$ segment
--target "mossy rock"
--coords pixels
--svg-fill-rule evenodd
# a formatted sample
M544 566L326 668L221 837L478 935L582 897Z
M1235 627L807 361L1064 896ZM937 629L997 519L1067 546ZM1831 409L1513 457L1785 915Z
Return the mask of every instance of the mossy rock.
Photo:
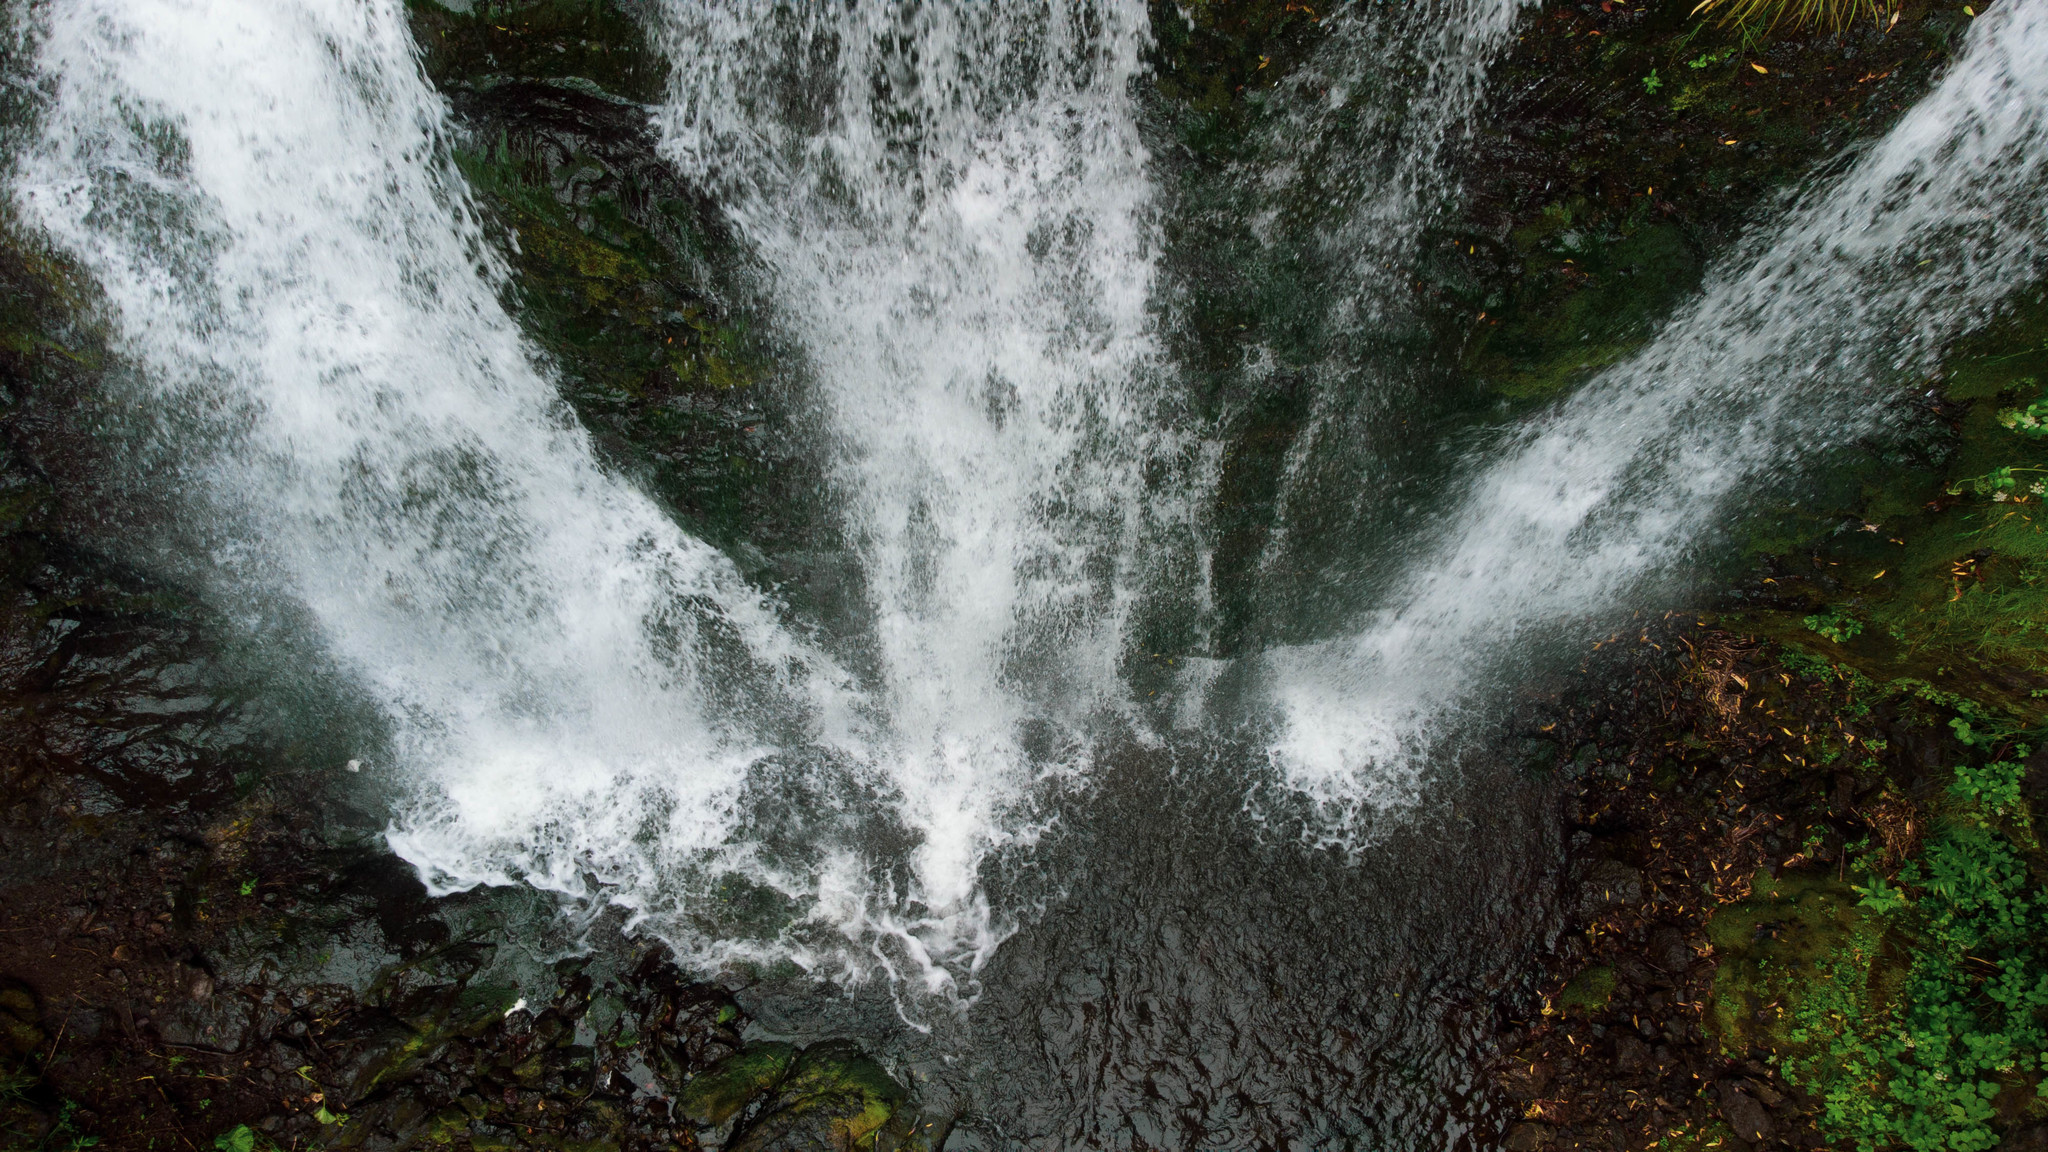
M1703 1025L1727 1052L1740 1055L1756 1048L1779 1054L1798 1047L1793 1037L1808 1016L1830 1013L1838 1000L1852 1002L1863 1016L1879 1010L1906 975L1903 952L1886 946L1883 920L1858 904L1858 896L1847 882L1826 873L1790 873L1775 879L1760 870L1748 898L1719 908L1709 922L1708 931L1718 960Z
M1512 399L1539 400L1558 394L1634 353L1674 305L1698 286L1704 264L1681 229L1667 224L1624 225L1621 234L1603 237L1573 226L1576 213L1567 205L1516 232L1509 241L1522 252L1528 268L1520 295L1497 327L1483 327L1471 353L1471 364L1497 392Z
M574 82L582 79L643 105L661 98L668 72L663 56L648 43L642 24L614 0L479 0L464 4L443 4L428 0L415 0L410 4L415 38L424 47L428 73L437 86L470 85L485 87L506 77Z
M908 1099L908 1092L877 1063L852 1045L841 1042L830 1042L808 1048L790 1077L784 1093L795 1103L830 1112L833 1134L843 1146L861 1146L882 1129Z
M868 1148L908 1102L908 1093L881 1066L848 1041L828 1041L802 1049L778 1042L752 1044L694 1077L678 1096L679 1111L701 1128L730 1127L723 1145L731 1152L761 1148L807 1135L814 1144L845 1148Z
M1571 979L1559 993L1554 1002L1554 1008L1559 1014L1588 1016L1604 1008L1612 998L1617 986L1617 974L1611 966L1593 966L1582 971Z
M721 209L663 159L646 108L664 90L663 64L624 5L613 0L476 0L463 12L414 0L414 23L427 71L452 105L459 128L453 156L511 276L508 302L604 461L656 499L691 532L731 555L750 578L783 587L793 610L802 613L814 596L834 606L859 593L841 562L837 527L818 495L827 489L785 391L757 388L781 364L750 318L760 301L746 285L750 257L730 232ZM845 615L828 606L819 618Z
M713 1127L726 1123L753 1102L776 1091L796 1058L797 1048L788 1044L771 1042L752 1044L692 1078L678 1096L677 1105L681 1114L700 1126Z

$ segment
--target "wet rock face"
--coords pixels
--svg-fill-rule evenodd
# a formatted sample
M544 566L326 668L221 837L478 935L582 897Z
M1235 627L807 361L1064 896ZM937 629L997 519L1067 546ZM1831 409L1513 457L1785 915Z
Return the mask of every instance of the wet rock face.
M763 343L745 263L716 206L683 182L659 155L650 106L663 96L667 65L647 40L635 6L612 0L526 0L454 8L417 0L413 23L431 77L450 100L461 135L455 157L513 275L512 296L524 332L546 356L602 456L672 507L694 533L722 548L751 576L783 587L799 610L817 605L821 621L837 618L830 608L855 593L832 519L819 504L822 480L794 353Z
M1767 35L1697 21L1684 7L1602 2L1552 3L1528 12L1515 43L1490 72L1489 100L1464 173L1469 203L1433 245L1422 274L1468 318L1465 364L1483 386L1515 402L1555 397L1630 354L1698 284L1707 267L1776 191L1803 178L1854 140L1881 131L1914 99L1960 40L1967 19L1956 10L1907 5L1890 31L1866 21L1834 35L1779 28Z

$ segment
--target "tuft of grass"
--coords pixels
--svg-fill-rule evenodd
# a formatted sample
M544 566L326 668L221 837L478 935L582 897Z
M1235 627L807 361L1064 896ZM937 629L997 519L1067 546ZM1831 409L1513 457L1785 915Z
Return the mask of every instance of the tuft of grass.
M1895 0L1700 0L1692 14L1714 16L1722 26L1735 25L1746 30L1775 31L1782 27L1791 30L1817 29L1839 33L1865 17L1882 27L1897 19Z

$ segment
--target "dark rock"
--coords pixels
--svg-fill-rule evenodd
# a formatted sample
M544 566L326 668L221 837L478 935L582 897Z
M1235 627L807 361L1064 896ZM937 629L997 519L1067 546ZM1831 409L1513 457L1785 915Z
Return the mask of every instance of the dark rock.
M1501 1087L1512 1097L1522 1100L1532 1100L1540 1097L1552 1079L1552 1070L1548 1064L1538 1061L1525 1064L1517 1060L1500 1077Z
M1622 862L1613 860L1596 860L1586 868L1581 887L1580 904L1588 911L1607 906L1640 903L1645 895L1642 875L1638 870Z
M69 1013L65 1026L66 1034L86 1039L93 1039L99 1035L104 1025L104 1018L101 1013L89 1008L78 1008Z
M256 1013L247 1000L237 994L196 1000L167 1013L158 1025L160 1035L167 1043L221 1052L240 1052Z
M1649 960L1657 967L1667 973L1675 975L1687 971L1694 959L1694 953L1681 932L1676 927L1664 926L1652 933L1649 944Z
M1649 1047L1636 1037L1624 1034L1618 1038L1615 1044L1615 1066L1617 1071L1625 1075L1632 1075L1651 1070L1655 1066Z
M2048 1152L2048 1124L2035 1124L2010 1130L1996 1147L1996 1152Z
M1535 1152L1553 1142L1554 1133L1548 1125L1526 1121L1512 1125L1503 1136L1502 1145L1508 1152Z
M1758 1100L1734 1082L1723 1082L1719 1087L1720 1107L1721 1115L1738 1138L1753 1144L1771 1139L1776 1133L1768 1112Z

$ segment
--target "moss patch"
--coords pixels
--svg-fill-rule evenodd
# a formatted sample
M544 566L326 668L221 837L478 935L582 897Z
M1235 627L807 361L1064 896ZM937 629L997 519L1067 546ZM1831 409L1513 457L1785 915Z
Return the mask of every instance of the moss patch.
M1882 1008L1903 978L1902 958L1894 951L1888 964L1881 963L1884 921L1858 906L1858 896L1847 883L1826 873L1796 872L1774 880L1766 870L1753 877L1749 898L1720 907L1709 921L1708 931L1717 959L1710 1010L1703 1021L1725 1050L1743 1054L1755 1048L1782 1055L1797 1047L1790 1037L1800 1021L1835 1010L1844 998L1865 1014Z

